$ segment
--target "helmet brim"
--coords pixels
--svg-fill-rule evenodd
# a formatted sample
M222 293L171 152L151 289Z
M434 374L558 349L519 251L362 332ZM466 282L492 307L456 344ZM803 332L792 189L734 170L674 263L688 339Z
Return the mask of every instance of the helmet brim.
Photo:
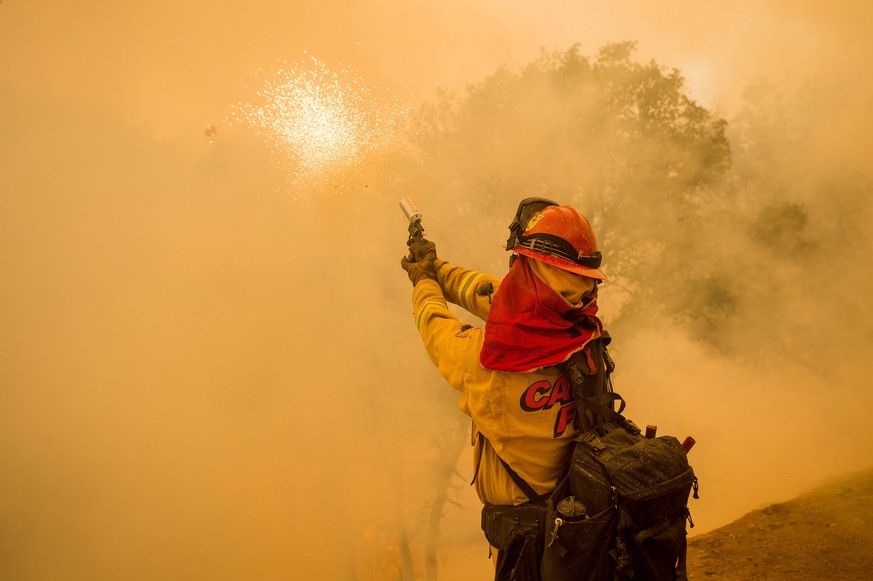
M562 258L538 252L522 247L515 247L511 250L517 253L572 273L603 281L608 278L599 270L583 266Z

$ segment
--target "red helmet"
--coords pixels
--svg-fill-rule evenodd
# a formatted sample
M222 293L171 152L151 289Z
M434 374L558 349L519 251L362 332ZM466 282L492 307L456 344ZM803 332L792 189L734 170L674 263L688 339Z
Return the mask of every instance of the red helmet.
M606 276L598 270L601 263L601 254L598 250L596 238L587 218L569 206L559 206L549 200L531 198L522 201L516 219L510 227L511 233L506 248L515 253L527 256L570 272L599 280L605 280ZM521 208L527 204L527 208L539 206L536 212L528 218L529 213ZM525 224L520 223L520 219L527 219Z

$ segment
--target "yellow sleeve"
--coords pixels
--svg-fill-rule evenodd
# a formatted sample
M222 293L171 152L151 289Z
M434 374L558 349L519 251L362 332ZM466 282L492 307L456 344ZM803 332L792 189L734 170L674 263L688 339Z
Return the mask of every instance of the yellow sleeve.
M482 331L463 323L449 311L446 300L439 285L431 279L423 278L415 286L413 292L413 304L415 324L421 336L428 356L437 367L440 373L455 389L464 391L464 360L468 349L475 343L471 334Z
M486 320L489 312L493 295L496 291L500 281L492 276L472 270L466 269L437 258L435 265L437 280L447 300L463 308L481 319Z

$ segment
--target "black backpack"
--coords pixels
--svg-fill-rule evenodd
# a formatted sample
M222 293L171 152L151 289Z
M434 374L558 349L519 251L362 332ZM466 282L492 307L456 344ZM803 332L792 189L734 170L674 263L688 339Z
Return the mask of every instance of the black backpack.
M587 349L598 369L591 374L584 351L578 353L560 367L573 386L580 429L566 473L552 493L541 496L503 460L507 473L531 501L521 506L485 505L482 514L482 527L491 545L499 550L495 579L499 581L686 581L686 522L693 526L687 504L691 489L697 499L697 480L687 460L687 450L672 436L655 437L654 430L644 436L634 423L622 416L625 401L612 390L610 375L615 367L606 349L610 339L605 332L603 337L591 343Z
M578 353L561 367L573 385L580 427L566 475L546 500L541 575L543 581L618 580L685 580L686 522L693 526L687 504L692 488L697 499L697 479L688 463L686 448L673 436L645 437L637 426L623 416L624 402L612 389L610 374L615 368L606 349L610 337L606 334L589 345L590 354L598 369L591 375L583 352ZM617 401L620 409L614 410Z

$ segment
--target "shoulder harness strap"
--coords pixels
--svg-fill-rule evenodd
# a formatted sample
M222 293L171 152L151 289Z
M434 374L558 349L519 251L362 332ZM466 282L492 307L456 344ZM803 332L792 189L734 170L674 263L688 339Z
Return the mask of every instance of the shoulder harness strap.
M549 493L543 494L538 494L531 485L524 480L503 458L496 454L496 449L495 454L501 462L510 477L516 485L528 499L531 502L538 502L549 496ZM480 452L479 457L471 485L474 483L477 477L485 445L488 441L482 432L478 433Z
M577 407L577 417L579 421L579 429L583 432L594 431L603 436L605 422L617 422L631 432L638 433L639 429L622 415L626 404L622 397L613 390L611 375L616 366L605 348L612 341L607 331L604 331L601 337L589 343L587 348L596 367L595 373L591 374L584 350L576 352L565 362L558 366L567 378L572 388ZM616 401L618 406L616 411Z

